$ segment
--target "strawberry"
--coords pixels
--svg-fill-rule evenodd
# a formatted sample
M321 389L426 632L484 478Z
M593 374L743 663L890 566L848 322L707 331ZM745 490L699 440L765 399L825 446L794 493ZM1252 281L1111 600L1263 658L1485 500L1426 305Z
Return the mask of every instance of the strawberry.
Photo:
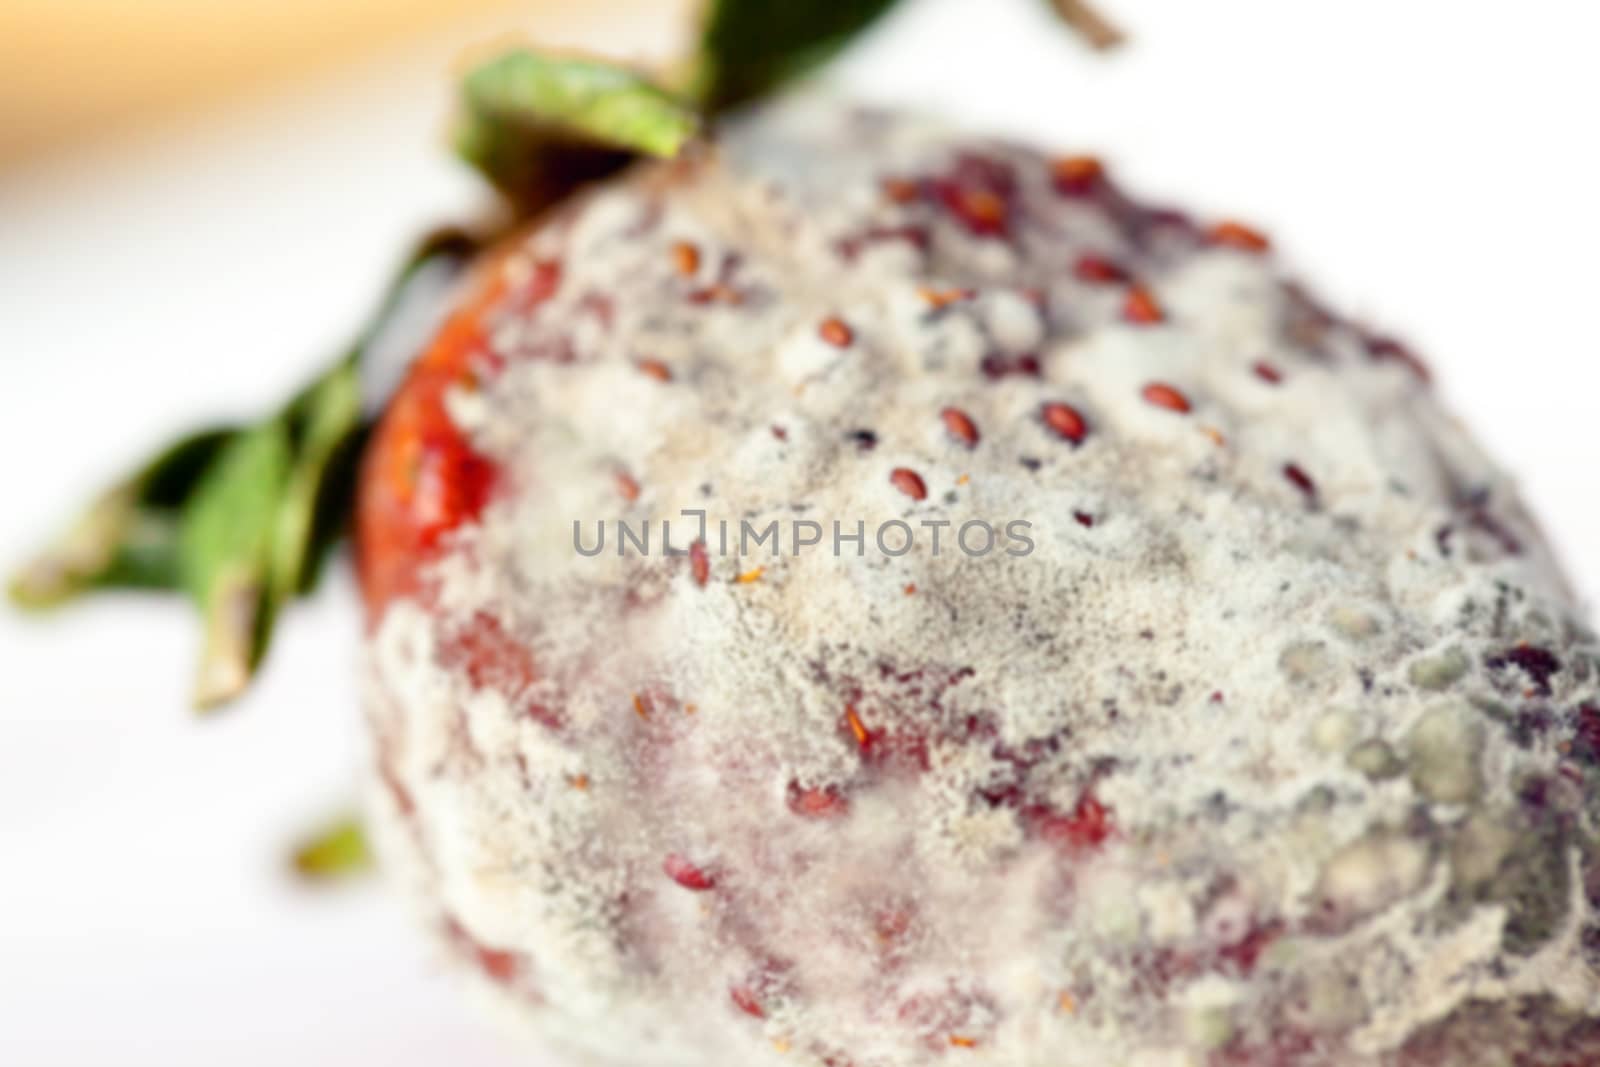
M321 532L351 511L364 602L372 816L384 853L459 966L543 1036L594 1062L909 1067L930 1063L1164 1062L1286 1066L1600 1063L1600 865L1600 649L1523 506L1445 414L1412 350L1335 314L1276 273L1270 239L1251 227L1138 204L1097 158L951 134L893 114L797 103L697 136L712 113L759 95L869 22L884 1L773 8L718 0L690 79L673 92L632 71L513 49L468 74L457 146L521 211L456 286L451 309L367 431L358 386L377 327L273 416L184 438L115 487L18 584L30 603L119 583L185 588L208 622L201 698L220 704L247 682L280 606L310 583ZM365 843L347 821L300 853L309 873L359 865ZM1082 2L1055 7L1101 45L1117 35ZM354 500L337 490L359 453Z
M1354 1044L1362 1021L1453 952L1430 880L1449 882L1449 906L1506 908L1518 937L1564 953L1549 916L1571 906L1551 857L1583 815L1569 789L1590 780L1591 637L1501 638L1569 609L1513 499L1452 496L1488 472L1442 468L1428 419L1391 430L1410 496L1369 493L1393 476L1357 438L1292 429L1307 387L1333 425L1362 426L1379 394L1434 412L1437 402L1400 359L1371 359L1364 333L1329 315L1315 347L1298 328L1307 297L1280 289L1266 239L1241 225L1181 226L1122 195L1104 167L914 129L895 115L779 111L725 133L724 155L620 180L502 247L392 403L365 461L358 542L380 691L371 716L379 736L423 747L389 771L410 803L379 808L402 832L398 862L436 891L511 878L523 934L495 948L517 962L506 993L615 998L616 1018L644 1009L683 1023L707 1063L860 1062L902 1066L982 1054L1003 1065L1091 1048L1106 1019L1131 1038L1115 1054L1179 1052L1205 1064L1377 1064ZM1420 550L1385 530L1422 527L1449 515L1457 596L1482 596L1479 574L1512 573L1525 601L1451 625L1372 591ZM665 499L706 509L704 526L671 513L673 555L608 542L603 560L549 549L556 521L636 515ZM1190 278L1211 270L1256 302L1256 331L1217 342ZM1572 708L1542 729L1501 729L1457 696L1488 687L1516 706ZM453 458L438 507L392 478L429 446ZM1386 951L1411 954L1382 996L1334 981ZM1034 523L1034 553L984 551L983 523L1013 517ZM451 390L468 390L488 413L476 437L450 428ZM745 173L747 140L785 140L786 170ZM1512 764L1549 771L1510 808L1494 799ZM1173 1009L1217 982L1239 991L1238 1009ZM724 219L706 191L733 189L766 207ZM1475 965L1518 973L1528 956L1480 943ZM1412 664L1435 641L1468 648L1458 667ZM1518 840L1526 858L1502 867L1465 858ZM739 522L779 525L778 544L740 545ZM1416 1016L1410 1066L1429 1063L1431 1016ZM615 309L603 334L581 325L593 292ZM643 1037L621 1025L586 1046L618 1053ZM421 831L447 812L462 812L447 849ZM1417 817L1394 823L1384 790L1413 796ZM1405 944L1349 936L1404 919ZM926 243L860 240L904 225L928 234ZM412 643L445 651L419 666L393 654ZM811 548L784 524L803 518L822 529ZM528 1008L535 1025L563 1030L561 1010ZM774 252L795 232L818 259ZM1565 1025L1533 1009L1530 1036ZM683 298L722 284L739 300ZM1561 1037L1586 1056L1600 1037ZM937 556L922 522L943 523ZM454 848L503 864L487 873ZM405 692L452 694L441 707ZM565 452L542 451L556 427Z

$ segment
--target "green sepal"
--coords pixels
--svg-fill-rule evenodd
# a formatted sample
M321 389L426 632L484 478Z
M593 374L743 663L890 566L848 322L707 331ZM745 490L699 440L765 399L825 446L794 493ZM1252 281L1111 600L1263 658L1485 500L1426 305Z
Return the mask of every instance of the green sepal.
M461 106L453 137L456 152L517 204L541 204L560 197L579 184L607 175L638 155L671 158L697 133L700 115L681 99L625 67L589 59L547 56L522 47L501 53L469 70L461 85Z
M273 617L281 600L274 572L277 522L297 456L284 419L275 417L230 439L195 489L183 515L179 542L184 587L201 611L204 623L202 655L195 690L195 704L202 709L211 709L236 697L247 685L264 652Z
M363 406L361 373L365 355L403 305L418 274L441 264L457 271L478 251L480 241L453 227L426 236L393 279L377 311L350 348L276 412L253 424L209 430L180 439L132 474L100 494L66 532L20 569L10 584L10 597L23 608L45 608L97 590L136 589L186 593L201 610L205 633L195 702L212 709L242 692L265 653L275 619L288 599L311 590L333 543L349 527L358 455L369 425Z
M709 0L700 46L691 75L691 97L714 114L767 94L824 63L892 7L896 0L786 0L780 4L751 0Z
M360 821L352 816L345 816L334 821L305 840L295 848L292 858L293 869L299 877L311 882L329 882L366 874L376 865Z
M353 493L354 464L359 444L363 438L361 392L356 352L319 379L290 405L283 418L295 443L295 458L277 508L277 526L273 536L272 592L281 601L311 590L325 552L345 526Z
M55 607L85 592L110 589L148 589L173 591L180 587L178 520L183 503L202 474L233 433L231 429L212 429L185 436L166 447L143 467L100 494L69 527L17 571L9 584L9 595L16 605L33 610Z

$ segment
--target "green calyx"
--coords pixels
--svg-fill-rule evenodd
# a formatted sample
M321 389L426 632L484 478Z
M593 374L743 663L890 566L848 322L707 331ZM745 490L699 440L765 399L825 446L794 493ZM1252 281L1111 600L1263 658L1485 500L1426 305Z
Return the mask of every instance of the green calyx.
M826 62L895 5L895 0L799 0L783 3L758 3L747 0L709 0L700 48L691 72L691 95L711 112L719 112L766 95Z
M824 63L893 6L896 0L792 0L779 4L742 0L709 0L703 8L699 46L674 78L660 81L625 66L587 58L551 56L521 47L503 51L470 69L463 80L453 139L455 152L521 208L542 207L583 183L610 174L637 157L672 158L724 111L766 95Z
M897 0L704 0L698 46L673 79L659 80L625 66L593 59L555 56L520 47L503 51L471 68L463 79L453 139L456 153L523 209L543 207L583 183L610 174L637 157L671 158L723 112L771 94L827 62L894 7ZM1086 0L1046 0L1054 14L1096 48L1109 48L1122 41L1122 34Z
M404 264L372 320L350 348L277 411L252 423L206 430L177 440L94 500L64 534L23 566L10 583L11 600L27 609L48 609L95 590L130 589L186 594L195 604L203 619L203 647L194 692L196 706L210 710L243 693L267 649L275 619L287 601L312 589L321 563L349 520L356 460L368 426L362 407L359 371L364 355L397 311L412 282L424 269L464 265L477 243L459 231L445 231L427 238Z
M117 589L175 589L180 583L179 521L183 502L234 430L218 428L192 434L169 445L139 469L99 495L61 537L47 545L13 575L8 591L15 605L32 610L48 609L90 591Z
M700 127L700 114L683 100L625 68L591 60L547 56L520 47L500 54L472 69L462 81L460 114L453 135L455 151L519 205L540 204L562 196L575 185L607 174L638 155L664 158L676 155Z

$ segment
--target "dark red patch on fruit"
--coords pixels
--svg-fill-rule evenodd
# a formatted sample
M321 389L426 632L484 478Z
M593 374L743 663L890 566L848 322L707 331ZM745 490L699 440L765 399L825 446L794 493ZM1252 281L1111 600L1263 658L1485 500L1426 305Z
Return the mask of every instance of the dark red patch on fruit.
M889 480L894 487L907 496L916 501L926 500L927 494L926 486L921 476L911 469L903 467L897 467L891 471Z
M739 1010L756 1019L764 1019L766 1015L765 1011L755 992L746 985L735 985L730 990L730 997Z
M493 494L499 473L493 464L475 451L444 410L444 396L456 378L421 368L393 402L380 425L363 482L359 551L363 585L371 605L378 605L399 594L414 591L417 570L438 552L443 535L477 519Z
M441 636L438 648L438 661L445 669L464 673L473 688L497 691L522 712L549 728L560 728L560 718L553 710L525 699L528 691L539 678L532 654L527 645L512 634L492 615L480 611L464 624L447 631Z
M479 946L474 950L477 964L491 979L503 983L508 983L514 980L519 972L520 966L516 955L510 952Z
M704 892L713 889L716 884L715 878L709 873L678 853L667 854L663 864L663 870L674 882L686 889L697 892Z
M485 612L477 612L467 624L452 630L442 639L439 649L439 663L448 669L463 671L474 688L490 688L512 695L531 684L537 677L528 648L513 637L495 617Z
M477 453L457 434L441 434L425 441L416 473L414 503L424 531L424 544L432 548L440 535L478 517L491 495L498 472L490 461Z
M926 186L932 196L972 234L982 237L1004 237L1009 230L1017 180L1010 165L1000 160L972 153L961 155L946 174L929 180Z
M1283 379L1282 373L1273 365L1264 361L1257 361L1252 368L1254 374L1263 381L1273 385L1280 384Z
M543 259L535 262L524 278L519 279L517 284L506 291L506 306L517 311L529 310L545 302L559 290L564 274L563 264L557 259Z
M476 383L500 365L488 344L483 323L492 310L504 304L524 307L548 298L560 284L560 263L548 261L536 265L530 276L514 289L502 264L490 263L473 293L443 325L428 348L414 364L380 420L364 456L357 496L357 565L370 625L375 625L389 601L419 591L421 570L436 556L445 533L476 520L496 490L500 474L491 461L478 453L456 426L444 403L451 389Z
M1513 666L1518 667L1530 679L1539 695L1548 696L1552 693L1550 678L1561 670L1560 660L1546 649L1523 643L1502 653L1486 658L1486 665L1492 670L1498 671Z
M980 364L980 368L985 377L991 380L997 380L1012 376L1039 378L1043 369L1036 355L1028 354L1013 356L1000 353L989 353L984 356Z
M1025 827L1033 836L1071 851L1091 849L1104 843L1112 834L1113 828L1110 811L1089 792L1085 792L1079 799L1072 812L1064 814L1043 806L1036 806L1026 809L1023 814Z
M1074 266L1074 274L1079 280L1093 284L1119 284L1128 281L1129 276L1123 268L1111 260L1092 254L1087 254L1079 257Z
M941 419L951 436L969 448L975 447L981 438L975 423L965 412L953 407L946 407L940 413Z
M1095 519L1092 514L1076 509L1073 513L1073 517L1078 524L1086 528L1092 528L1095 524Z
M856 747L867 764L881 771L896 772L926 771L930 765L930 754L925 736L914 732L894 732L869 726L868 721L853 704L847 704L840 723L841 731ZM928 699L935 706L941 698L934 696ZM917 691L913 689L907 695L917 696Z
M1190 402L1184 393L1169 384L1156 382L1145 385L1141 391L1141 395L1145 401L1153 406L1180 414L1188 414L1192 409Z
M951 186L941 191L941 198L948 209L960 219L973 234L981 236L999 236L1006 232L1009 209L1007 203L998 193L985 189L976 189Z
M1087 436L1089 429L1086 419L1078 409L1063 402L1047 402L1041 406L1041 417L1045 425L1058 436L1076 446L1081 445Z
M1283 934L1285 927L1281 921L1272 921L1251 928L1241 939L1218 950L1219 971L1245 978L1251 975L1265 950Z

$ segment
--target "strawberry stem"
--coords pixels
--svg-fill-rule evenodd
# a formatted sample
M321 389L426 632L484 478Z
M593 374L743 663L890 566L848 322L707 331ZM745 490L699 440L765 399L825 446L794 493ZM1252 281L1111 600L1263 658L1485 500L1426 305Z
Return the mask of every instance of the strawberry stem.
M1052 5L1059 16L1066 24L1086 40L1091 47L1101 52L1112 49L1125 42L1126 36L1117 26L1101 13L1087 0L1051 0Z

